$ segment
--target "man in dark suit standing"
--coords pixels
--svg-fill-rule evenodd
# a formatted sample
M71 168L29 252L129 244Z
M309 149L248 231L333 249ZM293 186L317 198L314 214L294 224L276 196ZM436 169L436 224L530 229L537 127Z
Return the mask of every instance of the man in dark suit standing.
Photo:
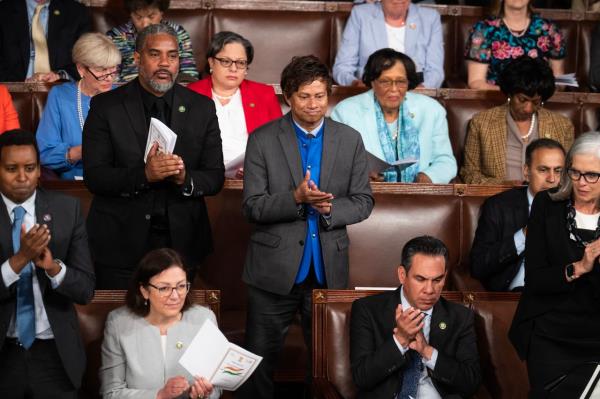
M179 67L179 56L176 32L167 25L150 25L137 35L135 58L139 69L139 77L122 87L93 97L83 132L83 164L85 184L94 195L88 218L89 239L97 275L97 288L123 289L127 287L132 273L142 256L151 249L166 247L173 248L183 255L191 280L202 259L212 248L210 226L203 196L219 193L224 181L224 170L220 135L214 103L209 99L175 83ZM144 156L151 117L158 119L178 134L173 154L162 153L153 145L144 164Z
M2 0L0 4L0 81L26 81L51 82L61 79L65 80L70 78L77 79L79 76L73 62L71 53L73 45L82 34L91 31L91 23L88 11L85 6L73 0Z
M564 165L565 152L561 144L551 139L543 138L532 141L526 148L523 170L528 186L524 187L517 187L491 197L486 200L482 208L470 256L471 274L483 283L486 289L493 291L521 291L524 285L524 257L526 228L533 199L538 192L555 187L559 184L561 171Z
M348 280L348 238L345 226L368 218L373 206L373 200L369 183L366 152L359 134L351 128L325 117L332 82L328 68L314 56L294 57L282 72L281 85L285 98L291 109L288 114L258 129L249 137L244 168L243 212L250 222L255 224L248 250L243 277L248 286L248 314L246 332L246 347L264 357L263 361L240 392L241 398L273 398L273 371L288 328L297 312L301 313L305 343L310 349L311 337L311 301L312 289L317 287L346 288Z
M430 236L412 238L402 249L402 264L398 268L398 275L401 286L395 290L357 300L352 305L350 328L350 357L353 379L359 390L358 398L423 398L458 397L467 398L474 395L482 381L472 311L459 304L449 302L440 297L447 273L448 250L444 243Z
M0 135L0 263L0 397L5 399L44 398L77 398L85 366L85 354L79 333L77 318L73 303L86 304L92 299L94 292L94 276L83 219L78 200L36 188L40 175L39 155L34 134L20 130L13 130Z

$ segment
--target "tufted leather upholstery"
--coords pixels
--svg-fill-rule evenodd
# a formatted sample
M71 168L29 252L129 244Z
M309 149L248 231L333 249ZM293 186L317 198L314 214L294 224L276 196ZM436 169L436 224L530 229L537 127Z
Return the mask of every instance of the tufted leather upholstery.
M507 335L518 301L518 294L506 293L471 293L447 292L442 295L448 300L459 302L472 308L475 313L475 325L484 383L474 398L518 399L527 397L528 384L525 366L518 358L508 339ZM378 292L375 291L320 290L314 290L313 295L313 377L315 398L335 398L354 399L357 392L351 377L349 354L349 325L352 301Z

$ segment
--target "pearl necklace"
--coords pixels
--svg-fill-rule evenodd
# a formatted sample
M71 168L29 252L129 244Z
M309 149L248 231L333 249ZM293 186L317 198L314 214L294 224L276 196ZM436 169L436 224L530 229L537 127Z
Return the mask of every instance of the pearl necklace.
M526 143L533 132L535 126L536 120L536 114L534 113L531 118L531 123L527 134L526 135L521 137L521 140L525 143Z
M236 90L232 95L228 96L222 96L218 95L213 89L212 92L213 96L221 100L228 100L232 98L237 92L237 88Z
M82 98L81 83L81 79L77 84L77 107L79 123L82 131L83 131L84 121L85 121L83 116L82 107Z

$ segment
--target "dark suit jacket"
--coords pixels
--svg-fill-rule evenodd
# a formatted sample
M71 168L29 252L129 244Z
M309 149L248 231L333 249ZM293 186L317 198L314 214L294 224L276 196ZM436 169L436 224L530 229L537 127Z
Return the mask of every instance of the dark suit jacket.
M73 0L52 0L49 7L47 39L49 54L49 60L52 71L65 70L74 78L79 77L73 61L71 52L74 44L82 34L91 31L91 22L89 14L85 6ZM30 57L30 26L28 20L26 0L2 0L0 4L0 81L16 82L25 80Z
M402 371L408 359L399 350L393 337L393 330L395 326L395 310L400 301L400 287L394 291L390 291L356 300L352 306L350 326L350 357L353 379L359 391L358 398L393 398L399 387ZM434 371L428 370L429 374L438 393L444 398L472 397L481 383L481 374L475 334L473 312L461 305L452 303L441 298L433 307L429 344L439 351ZM443 321L446 327L442 329L440 325Z
M84 223L78 200L67 196L38 189L35 204L37 223L47 223L51 233L49 248L54 258L62 260L67 268L64 280L56 289L52 289L43 269L35 268L43 298L44 306L52 329L60 358L71 381L76 388L80 387L85 367L85 352L80 338L78 318L73 303L86 304L90 302L94 294L95 282ZM3 345L11 318L16 308L16 284L6 287L0 277L0 348ZM0 263L4 262L14 254L11 235L12 225L4 202L0 199ZM46 222L48 214L52 220Z
M508 335L522 360L527 358L536 319L551 311L571 298L578 295L579 291L600 293L600 269L597 264L593 271L582 276L574 282L570 283L566 281L565 272L566 265L582 259L584 250L571 240L566 225L566 201L552 201L547 190L536 195L533 203L528 226L525 255L525 287L523 292Z
M173 183L149 184L146 179L144 157L147 134L147 125L139 84L135 80L119 88L93 97L90 110L83 131L83 164L85 184L94 195L88 217L88 228L92 253L95 262L106 265L135 267L147 249L147 240L150 230L150 219L155 199L159 195L165 195L172 247L183 255L189 266L197 266L212 247L209 221L203 196L219 193L224 181L224 170L220 135L214 104L211 100L177 84L174 88L170 127L178 135L174 152L184 159L187 180L193 179L194 188L191 196L185 196L181 187Z
M512 189L501 193L487 199L482 208L470 256L470 263L472 275L481 281L488 290L495 291L506 291L517 273L524 254L518 255L514 242L514 234L526 225L529 217L529 207L526 187Z
M302 256L306 237L307 221L299 215L293 194L296 187L300 185L304 176L298 142L290 113L263 126L249 136L244 167L243 213L255 227L250 239L243 276L243 280L248 284L281 295L289 293L294 284ZM320 240L327 285L330 288L346 288L348 279L348 252L349 240L346 230L347 225L359 222L369 216L373 206L373 200L369 181L366 153L359 133L347 126L326 118L324 127L320 182L320 189L335 196L332 205L330 224L320 223Z

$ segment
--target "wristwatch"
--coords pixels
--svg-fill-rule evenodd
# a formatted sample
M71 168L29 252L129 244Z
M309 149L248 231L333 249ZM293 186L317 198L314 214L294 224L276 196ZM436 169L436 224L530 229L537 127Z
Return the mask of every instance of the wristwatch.
M576 275L574 266L571 262L571 264L568 264L565 268L565 274L568 281L570 282L578 278L579 276Z

